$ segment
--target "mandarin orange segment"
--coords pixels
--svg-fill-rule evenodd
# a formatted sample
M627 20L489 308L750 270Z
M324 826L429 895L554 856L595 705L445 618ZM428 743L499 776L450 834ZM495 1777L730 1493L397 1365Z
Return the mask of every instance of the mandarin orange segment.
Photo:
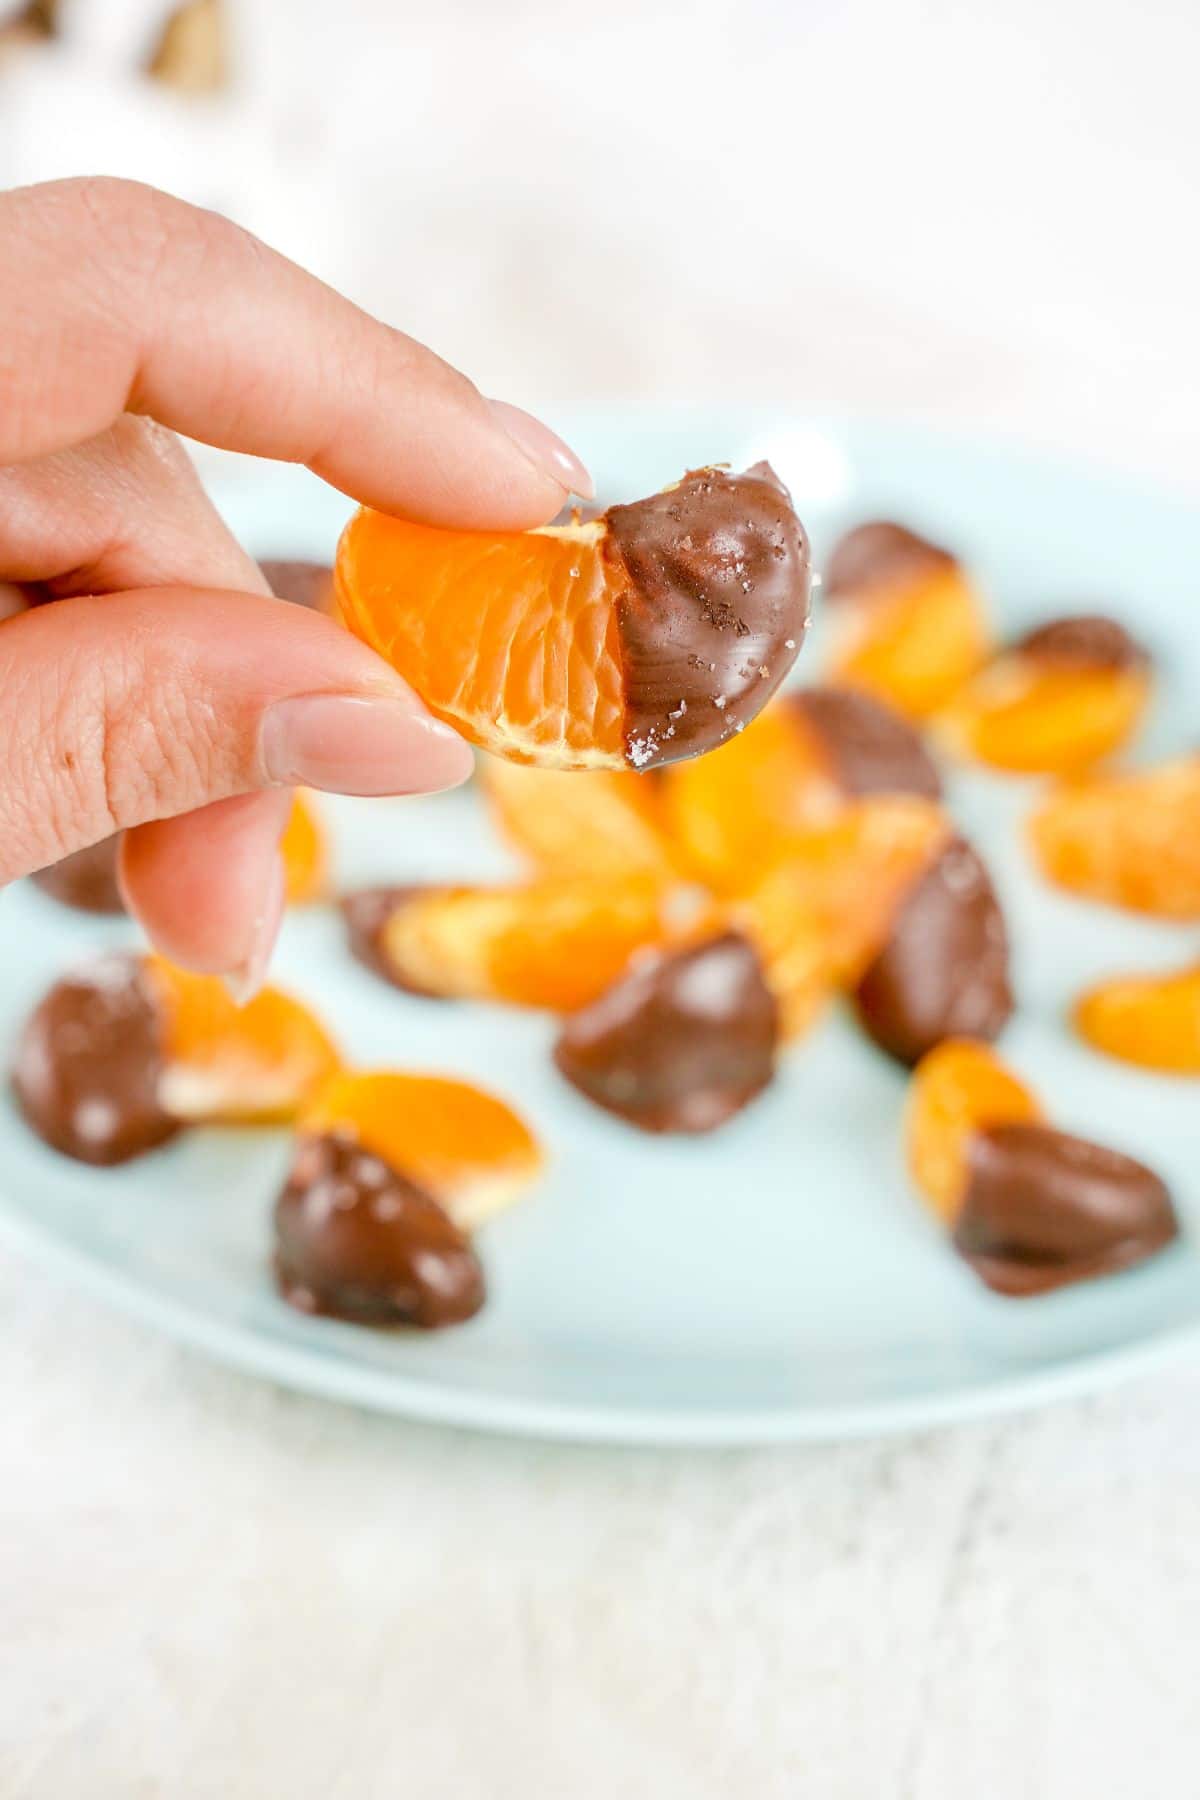
M904 897L949 840L952 828L938 804L912 796L886 795L851 804L831 826L792 835L778 853L773 867L748 891L742 903L749 931L762 941L768 967L787 937L786 920L794 919L802 941L814 928L824 947L827 976L836 986L852 987L884 943Z
M742 728L760 711L792 666L807 625L810 575L808 541L778 478L763 464L738 476L710 468L689 473L675 488L633 505L611 507L597 518L525 532L490 533L434 529L363 510L348 524L338 548L336 575L343 620L402 674L437 715L498 756L551 769L644 769L710 750Z
M530 1128L505 1102L469 1083L434 1075L374 1071L337 1073L316 1092L297 1123L303 1136L344 1135L438 1200L461 1230L473 1230L516 1198L542 1171L544 1155Z
M503 836L543 874L604 879L644 876L666 881L677 875L676 858L665 832L657 780L628 771L595 771L583 774L537 769L489 757L480 772L490 811Z
M1183 1075L1200 1075L1200 965L1163 975L1131 976L1102 982L1079 997L1073 1015L1076 1028L1085 1041L1109 1056L1152 1070Z
M744 890L775 858L786 832L837 812L840 794L828 763L789 707L785 698L768 707L745 731L708 756L670 767L663 776L663 810L667 826L689 870L720 893Z
M1137 772L1098 775L1059 786L1034 813L1028 830L1036 859L1047 879L1079 896L1180 922L1200 919L1200 754Z
M905 1120L906 1157L913 1181L937 1216L946 1224L953 1224L968 1190L970 1142L976 1133L997 1125L1040 1123L1044 1117L1039 1100L987 1046L969 1039L948 1039L927 1054L917 1066L910 1081Z
M976 672L989 652L989 633L982 602L962 568L952 563L898 584L877 590L869 588L831 609L835 634L829 680L862 689L914 720L925 719L937 711Z
M834 986L828 931L819 913L793 890L789 880L769 875L754 889L729 907L730 924L750 941L758 953L768 985L779 1005L781 1035L787 1041L795 1041L813 1028L833 994Z
M950 752L1014 773L1066 773L1082 769L1107 757L1127 743L1142 721L1151 692L1151 676L1142 668L1086 668L1044 661L1023 652L1004 655L980 672L950 704L938 721L939 738Z
M280 853L284 863L286 897L289 904L300 905L320 899L327 889L329 858L326 834L312 803L305 795L297 791L280 844Z
M587 1003L617 979L639 948L665 941L679 926L672 894L652 879L601 883L588 879L549 878L520 887L417 890L396 908L380 935L384 958L400 983L419 992L451 998L483 999L568 1013Z
M303 1003L278 989L266 988L243 1007L238 1007L219 978L186 972L156 956L146 958L146 972L163 1013L166 1065L163 1080L163 1103L172 1116L188 1122L231 1123L266 1122L291 1118L317 1086L339 1067L340 1057L326 1029Z

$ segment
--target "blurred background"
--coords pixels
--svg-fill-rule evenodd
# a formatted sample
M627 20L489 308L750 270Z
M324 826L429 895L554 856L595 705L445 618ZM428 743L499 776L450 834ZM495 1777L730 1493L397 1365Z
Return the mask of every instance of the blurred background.
M0 61L0 184L87 170L136 175L226 211L467 369L485 388L559 416L598 402L739 400L968 419L1187 481L1200 481L1200 258L1193 218L1200 173L1200 119L1194 102L1200 11L1190 0L926 0L900 7L878 0L695 0L687 7L620 0L581 10L538 0L444 0L435 8L378 0L202 0L37 0L8 10Z

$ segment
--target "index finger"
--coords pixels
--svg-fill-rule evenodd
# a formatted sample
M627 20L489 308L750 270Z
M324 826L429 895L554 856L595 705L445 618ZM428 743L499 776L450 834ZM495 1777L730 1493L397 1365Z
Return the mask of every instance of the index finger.
M260 456L306 464L326 480L366 504L435 524L504 529L540 523L559 509L567 492L591 493L587 471L553 433L519 409L484 399L470 381L416 341L376 320L229 221L136 183L99 178L61 182L0 194L0 465L30 459L93 437L124 411L143 412L193 439Z

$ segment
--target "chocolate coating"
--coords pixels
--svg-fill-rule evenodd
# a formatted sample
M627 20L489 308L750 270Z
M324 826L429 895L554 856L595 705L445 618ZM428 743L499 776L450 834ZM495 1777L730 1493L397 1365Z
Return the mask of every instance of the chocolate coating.
M863 692L818 686L787 696L786 704L820 742L828 758L835 779L847 795L858 796L881 793L903 793L940 800L942 789L939 773L917 730L891 708Z
M468 1240L432 1196L349 1138L333 1133L302 1139L275 1209L275 1272L283 1297L297 1309L375 1325L413 1324L428 1330L457 1323L477 1313L486 1299L483 1271Z
M949 842L906 896L896 917L890 938L862 978L855 995L858 1017L870 1037L891 1056L910 1067L947 1036L994 1039L1008 1020L1014 1004L1008 978L1008 938L1002 911L986 868L972 847L959 837Z
M404 978L387 954L384 945L384 932L389 919L406 901L441 891L436 885L402 884L357 890L342 897L340 907L347 929L347 943L352 956L372 973L401 991L423 998L444 998Z
M636 967L593 1003L566 1019L555 1052L556 1065L571 1083L596 1104L645 1131L701 1133L717 1128L754 1098L772 1079L779 1031L778 1010L752 945L737 933L730 932L681 952L657 955Z
M32 1013L19 1039L13 1070L13 1090L26 1121L43 1140L62 1153L85 1163L103 1166L119 1164L161 1144L175 1134L180 1126L161 1106L159 1096L164 1063L164 1029L158 1004L136 956L112 956L55 984Z
M305 560L261 559L258 565L277 598L329 615L335 610L335 595L333 571L329 565Z
M62 905L93 914L119 914L125 911L117 880L117 865L121 834L116 833L33 874L30 879L43 892Z
M811 570L808 540L785 489L768 465L762 462L739 476L712 468L689 473L677 487L634 504L609 508L604 553L621 564L625 576L616 605L623 669L626 759L635 769L674 761L715 748L753 719L792 667L808 624Z
M1051 620L1031 631L1014 646L1018 652L1043 660L1090 668L1119 670L1146 666L1151 660L1148 653L1117 620L1101 615L1078 615Z
M825 568L821 596L824 601L848 598L870 590L883 590L915 582L954 566L956 560L950 552L893 521L870 521L849 531L835 544Z
M1132 1266L1153 1254L1176 1237L1178 1227L1170 1195L1162 1180L1139 1161L1055 1129L1039 1124L1004 1124L977 1133L970 1146L968 1188L953 1236L956 1247L987 1285L1006 1295L1029 1296Z

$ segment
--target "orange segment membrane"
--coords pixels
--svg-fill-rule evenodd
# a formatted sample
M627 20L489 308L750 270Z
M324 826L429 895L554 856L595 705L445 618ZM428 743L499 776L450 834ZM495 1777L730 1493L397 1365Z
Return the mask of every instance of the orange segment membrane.
M497 1097L468 1083L436 1075L376 1071L337 1073L321 1087L301 1116L297 1128L304 1135L343 1134L437 1199L462 1230L472 1230L511 1202L540 1174L545 1158L532 1132L515 1111Z
M329 1034L307 1007L279 989L266 988L240 1009L218 977L189 974L155 955L145 959L146 973L163 1011L166 1067L162 1099L166 1110L187 1123L251 1123L290 1119L314 1090L339 1066L340 1058Z
M1074 1010L1074 1023L1082 1039L1107 1055L1151 1070L1182 1075L1200 1075L1200 965L1164 975L1131 976L1102 982L1081 996Z
M911 583L893 584L840 599L831 616L835 637L829 678L844 685L859 687L885 701L909 718L921 720L936 712L979 667L990 650L989 634L981 601L961 568L952 564L927 573Z
M1043 1110L1035 1095L983 1044L967 1039L948 1039L927 1054L917 1066L910 1083L905 1120L905 1140L908 1165L914 1182L936 1215L947 1225L953 1224L967 1192L969 1143L976 1133L999 1124L1042 1122Z
M1155 916L1183 921L1200 920L1200 755L1141 771L1096 776L1060 786L1034 813L1029 828L1033 852L1046 878L1080 896Z
M675 877L677 858L665 833L659 779L629 771L606 770L578 773L536 769L489 757L482 768L482 781L493 817L502 835L542 874L600 880L645 877L661 881Z
M1030 653L1012 652L997 659L965 686L938 720L940 740L954 753L1014 773L1064 773L1084 768L1114 753L1132 737L1143 717L1151 691L1151 678L1143 668L1090 668L1045 661Z

